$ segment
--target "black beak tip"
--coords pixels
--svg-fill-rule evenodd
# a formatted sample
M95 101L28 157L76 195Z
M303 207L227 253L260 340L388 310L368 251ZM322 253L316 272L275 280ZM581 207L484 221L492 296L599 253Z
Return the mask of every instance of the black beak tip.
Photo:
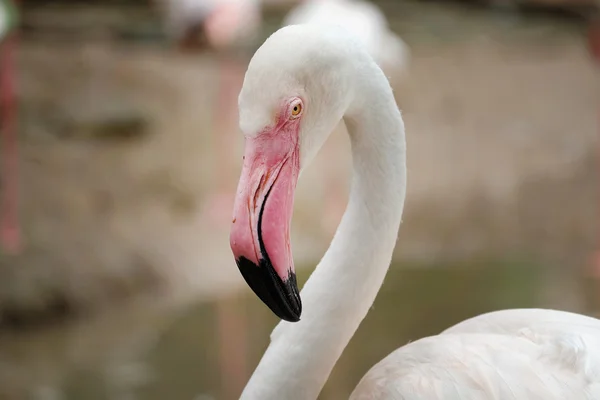
M279 277L268 259L261 259L257 265L243 256L235 260L239 269L247 284L254 292L271 310L275 315L284 320L290 322L299 322L302 310L302 305L298 290L295 273L290 273L289 278L283 282Z

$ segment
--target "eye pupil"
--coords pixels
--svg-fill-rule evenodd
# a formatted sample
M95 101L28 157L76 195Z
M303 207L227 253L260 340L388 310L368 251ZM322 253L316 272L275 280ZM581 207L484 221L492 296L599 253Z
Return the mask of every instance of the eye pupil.
M298 117L300 114L302 110L302 104L295 104L292 109L291 113L291 117Z

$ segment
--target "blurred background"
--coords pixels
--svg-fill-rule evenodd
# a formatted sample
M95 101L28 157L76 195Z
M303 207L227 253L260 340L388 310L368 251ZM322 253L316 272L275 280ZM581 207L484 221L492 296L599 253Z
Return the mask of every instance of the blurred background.
M277 319L245 285L230 253L228 235L233 198L241 166L243 139L237 128L237 97L248 61L264 39L281 26L288 12L305 0L240 0L214 11L215 0L85 0L0 0L1 201L0 306L0 399L71 400L237 399L263 353ZM320 399L344 399L371 366L395 348L483 312L511 307L549 307L600 316L600 244L597 240L598 213L598 64L600 37L596 22L598 4L591 0L499 0L459 1L373 0L386 16L391 29L409 48L405 66L390 65L389 75L407 127L409 178L408 198L394 261L377 300L335 368ZM350 171L349 145L342 122L299 182L291 236L299 282L304 283L328 246L346 204Z

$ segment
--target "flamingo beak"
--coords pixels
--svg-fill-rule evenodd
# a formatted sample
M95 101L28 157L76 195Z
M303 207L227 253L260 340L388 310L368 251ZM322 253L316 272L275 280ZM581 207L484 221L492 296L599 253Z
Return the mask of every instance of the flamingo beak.
M291 322L299 321L302 307L295 274L290 242L290 226L293 209L294 194L299 172L298 130L296 126L283 126L246 139L243 168L236 196L230 238L230 244L238 267L246 282L255 293L279 318Z

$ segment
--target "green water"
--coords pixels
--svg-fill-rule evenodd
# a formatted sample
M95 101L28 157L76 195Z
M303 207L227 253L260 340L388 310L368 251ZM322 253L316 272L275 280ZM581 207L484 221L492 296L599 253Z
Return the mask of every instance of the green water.
M210 302L183 305L175 308L143 307L133 312L98 323L92 321L79 323L79 328L54 327L47 332L21 333L0 337L0 393L7 399L37 399L100 400L107 399L167 400L236 399L268 343L269 333L277 321L267 308L244 287L238 296ZM471 265L446 265L440 268L393 266L374 305L339 361L320 399L345 399L368 368L397 347L424 336L435 334L461 320L487 311L516 307L547 307L542 293L555 293L560 306L562 299L561 282L549 283L550 270L527 263L505 261L475 263ZM233 326L224 334L219 332L219 321L223 320L223 313L228 313ZM300 281L305 281L310 271L306 269L300 272ZM569 309L565 299L564 306L557 308Z

